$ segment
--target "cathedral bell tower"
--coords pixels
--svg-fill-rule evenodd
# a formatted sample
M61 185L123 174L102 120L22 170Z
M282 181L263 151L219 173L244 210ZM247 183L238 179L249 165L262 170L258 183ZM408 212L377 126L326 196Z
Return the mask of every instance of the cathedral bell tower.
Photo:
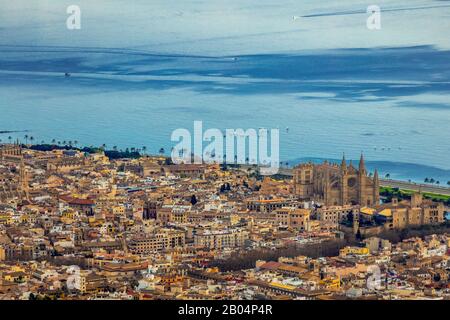
M347 183L347 172L348 170L344 153L343 156L341 163L340 170L341 171L340 178L340 187L341 185L340 192L340 205L344 205L347 204L348 199L347 194L348 196Z
M19 171L19 186L21 194L22 194L27 201L29 198L29 186L28 173L27 173L23 157L21 159Z
M358 187L359 185L358 193L359 203L363 206L367 204L366 189L366 178L367 174L365 166L364 158L362 152L360 157L358 175L359 182Z
M355 236L358 232L359 228L359 210L353 210L353 232Z
M373 199L374 205L378 205L380 202L380 193L379 178L378 171L375 169L373 180L373 190L372 188L373 194Z

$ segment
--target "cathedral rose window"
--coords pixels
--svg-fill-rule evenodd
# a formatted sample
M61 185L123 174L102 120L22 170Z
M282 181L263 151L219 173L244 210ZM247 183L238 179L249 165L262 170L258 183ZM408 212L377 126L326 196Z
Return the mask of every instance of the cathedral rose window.
M354 178L349 178L348 181L348 186L352 188L353 187L356 185L356 179Z

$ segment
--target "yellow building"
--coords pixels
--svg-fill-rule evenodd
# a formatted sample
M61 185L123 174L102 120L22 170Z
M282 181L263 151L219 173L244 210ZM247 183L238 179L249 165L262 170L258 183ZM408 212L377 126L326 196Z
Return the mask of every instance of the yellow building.
M338 289L340 288L340 284L341 282L339 277L330 277L319 281L319 285L326 288L327 289Z
M430 200L423 200L421 193L416 193L411 196L411 201L406 200L399 202L397 198L393 198L391 203L377 207L378 212L376 218L384 222L386 227L390 229L401 229L413 226L417 226L443 223L445 220L444 213L445 215L445 207L442 203L434 202Z
M4 261L6 258L6 252L4 248L2 247L0 247L0 261Z
M4 275L4 280L17 283L23 283L28 281L29 280L29 276L25 273L21 271L13 271L15 272L11 272Z
M277 225L300 230L308 230L308 225L310 220L311 210L309 209L303 209L287 207L276 209L275 212Z
M5 225L11 225L13 222L12 216L9 214L1 214L0 217L0 224Z
M342 249L341 248L339 256L344 257L348 256L349 255L368 255L369 253L369 249L365 247L346 247Z

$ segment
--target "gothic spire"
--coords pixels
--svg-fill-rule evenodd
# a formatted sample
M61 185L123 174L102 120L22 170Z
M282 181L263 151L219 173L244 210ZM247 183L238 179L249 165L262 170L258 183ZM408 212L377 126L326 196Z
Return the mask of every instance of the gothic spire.
M359 172L362 174L366 172L364 159L363 154L362 152L361 155L359 163Z
M345 153L343 153L343 156L341 164L341 168L344 172L346 170L346 166Z

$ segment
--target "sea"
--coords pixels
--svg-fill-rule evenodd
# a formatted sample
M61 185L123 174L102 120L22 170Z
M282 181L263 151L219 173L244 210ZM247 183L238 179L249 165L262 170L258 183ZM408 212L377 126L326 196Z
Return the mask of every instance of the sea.
M357 160L362 152L371 171L377 168L382 176L389 174L390 178L423 182L425 178L432 178L444 186L450 179L450 42L448 36L450 7L445 1L382 1L382 28L376 32L367 29L364 1L329 1L320 3L308 1L180 1L130 1L119 0L77 1L81 14L81 30L67 29L67 8L73 1L0 1L0 139L5 142L32 136L34 143L57 141L77 141L79 146L105 146L121 149L146 147L149 153L157 153L161 147L168 151L177 143L170 140L173 130L184 128L193 133L193 121L202 121L204 129L279 129L280 158L288 166L311 159L340 161L342 155Z

